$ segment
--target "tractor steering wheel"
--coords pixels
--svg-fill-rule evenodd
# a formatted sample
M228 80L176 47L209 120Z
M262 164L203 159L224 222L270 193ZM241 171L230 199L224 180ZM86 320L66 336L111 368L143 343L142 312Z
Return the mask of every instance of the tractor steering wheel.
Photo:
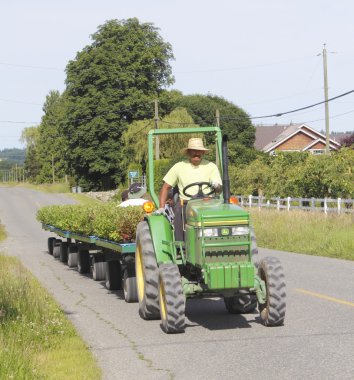
M209 182L194 182L184 187L182 191L184 195L191 198L192 199L203 198L215 193L215 189L213 188ZM194 195L187 193L187 190L194 186L198 186L198 193ZM211 191L207 193L204 193L203 190L202 186L206 186L211 189Z

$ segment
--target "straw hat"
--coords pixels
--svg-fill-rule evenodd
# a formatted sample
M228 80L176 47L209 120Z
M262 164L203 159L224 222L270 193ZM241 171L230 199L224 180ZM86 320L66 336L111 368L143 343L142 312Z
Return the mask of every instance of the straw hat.
M206 148L205 149L202 138L190 138L188 142L188 144L187 148L184 148L183 151L185 154L187 151L188 150L197 150L206 152L210 150Z

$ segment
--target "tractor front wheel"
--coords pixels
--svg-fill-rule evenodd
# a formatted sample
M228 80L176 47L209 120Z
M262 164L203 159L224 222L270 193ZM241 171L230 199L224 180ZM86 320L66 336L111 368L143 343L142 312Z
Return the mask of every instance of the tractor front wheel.
M286 307L286 293L285 278L283 268L279 260L274 257L266 257L259 262L258 271L258 276L265 282L267 295L265 304L259 304L260 315L262 323L266 326L278 326L284 323Z
M135 267L137 288L139 305L139 313L142 318L147 320L152 319L159 319L160 317L158 297L158 267L149 227L148 223L146 221L142 221L137 225L136 240Z
M180 273L177 264L161 264L159 268L159 296L160 312L163 330L167 333L182 333L185 329L185 297L183 293Z

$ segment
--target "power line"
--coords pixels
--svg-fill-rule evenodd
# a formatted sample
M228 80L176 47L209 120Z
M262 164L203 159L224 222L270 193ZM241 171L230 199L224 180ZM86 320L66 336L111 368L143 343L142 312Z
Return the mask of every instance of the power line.
M334 100L348 95L354 92L354 90L352 90L347 92L331 98L327 100L323 101L307 106L303 107L293 110L269 115L253 117L250 117L250 119L270 118L271 117L279 117L288 114L311 108L322 104L327 103Z
M60 68L43 66L27 65L17 64L5 62L0 62L0 65L14 67L26 68L35 69L53 70L60 71L64 71L64 69Z
M42 106L42 104L30 102L20 101L13 100L0 98L0 101L12 103L25 104L31 105L35 105Z

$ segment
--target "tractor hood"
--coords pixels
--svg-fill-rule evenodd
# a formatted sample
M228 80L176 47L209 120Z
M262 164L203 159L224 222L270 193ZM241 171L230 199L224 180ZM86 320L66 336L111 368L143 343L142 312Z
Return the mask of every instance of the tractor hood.
M220 199L208 199L202 199L192 200L188 202L186 210L187 224L195 227L225 225L249 225L249 213L245 211L237 205L233 204L226 204Z

